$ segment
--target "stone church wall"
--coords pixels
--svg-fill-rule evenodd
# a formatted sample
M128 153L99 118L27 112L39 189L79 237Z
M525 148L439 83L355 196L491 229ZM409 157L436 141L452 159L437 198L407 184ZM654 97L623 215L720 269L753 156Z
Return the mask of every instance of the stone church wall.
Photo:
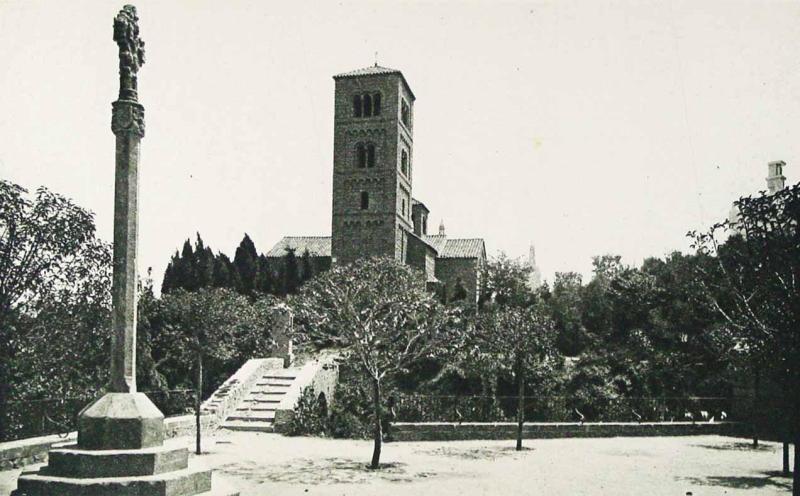
M477 259L447 258L440 258L436 260L436 276L441 282L444 288L446 301L451 301L455 293L456 284L460 280L462 285L466 291L469 301L477 301L478 293L479 268Z

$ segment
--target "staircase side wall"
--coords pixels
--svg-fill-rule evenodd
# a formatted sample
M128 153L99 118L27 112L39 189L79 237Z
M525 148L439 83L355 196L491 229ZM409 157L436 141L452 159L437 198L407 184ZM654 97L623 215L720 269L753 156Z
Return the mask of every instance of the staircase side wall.
M255 384L257 380L270 370L283 368L283 359L278 358L249 359L237 372L224 382L202 405L202 411L215 417L218 422L222 421L236 409Z
M324 394L329 406L332 402L338 378L338 367L333 356L328 356L310 362L304 365L276 410L273 426L276 432L285 432L287 426L294 416L294 411L305 387L311 387L316 395Z

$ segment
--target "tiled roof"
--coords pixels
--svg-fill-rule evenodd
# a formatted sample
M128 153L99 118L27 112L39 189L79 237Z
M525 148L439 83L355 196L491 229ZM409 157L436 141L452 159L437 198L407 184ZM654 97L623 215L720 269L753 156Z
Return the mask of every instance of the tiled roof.
M355 77L377 75L399 74L412 99L416 98L408 83L400 70L375 65L364 68L338 74L333 76L333 79L335 79Z
M297 256L301 256L307 249L311 256L326 257L331 257L331 237L327 236L290 236L282 239L266 253L266 257L281 257L286 255L286 248L294 249Z
M447 241L446 236L442 235L424 235L423 239L435 249L440 257L444 249Z
M412 208L417 205L420 205L425 211L429 213L430 212L426 205L420 201L416 199L412 198Z
M485 245L483 239L447 239L444 249L439 251L439 258L481 258L485 257Z
M347 72L341 73L334 76L333 75L334 79L340 78L351 77L374 75L397 74L401 74L401 71L376 65L372 66Z

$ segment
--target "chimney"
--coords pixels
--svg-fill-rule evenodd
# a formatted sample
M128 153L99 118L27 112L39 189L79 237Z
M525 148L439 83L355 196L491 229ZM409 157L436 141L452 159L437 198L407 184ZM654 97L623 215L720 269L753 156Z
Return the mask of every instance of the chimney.
M773 194L785 188L785 177L783 174L783 168L786 164L782 161L775 161L773 162L769 162L768 167L767 186L770 194Z
M445 226L443 220L440 221L439 230L439 235L444 236L445 234Z

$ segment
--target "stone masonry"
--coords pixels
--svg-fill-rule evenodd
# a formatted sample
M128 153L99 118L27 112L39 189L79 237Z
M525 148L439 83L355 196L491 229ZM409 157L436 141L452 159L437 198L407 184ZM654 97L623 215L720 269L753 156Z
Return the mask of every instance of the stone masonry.
M332 237L292 236L283 238L268 253L271 264L279 265L287 247L293 248L298 257L306 251L324 266L349 263L363 257L386 256L410 265L424 272L428 287L450 301L462 293L462 297L476 301L480 285L480 272L486 257L483 239L447 239L442 225L438 236L427 235L428 209L413 197L414 160L413 155L413 128L415 96L400 70L375 66L335 75L333 188L332 195Z

